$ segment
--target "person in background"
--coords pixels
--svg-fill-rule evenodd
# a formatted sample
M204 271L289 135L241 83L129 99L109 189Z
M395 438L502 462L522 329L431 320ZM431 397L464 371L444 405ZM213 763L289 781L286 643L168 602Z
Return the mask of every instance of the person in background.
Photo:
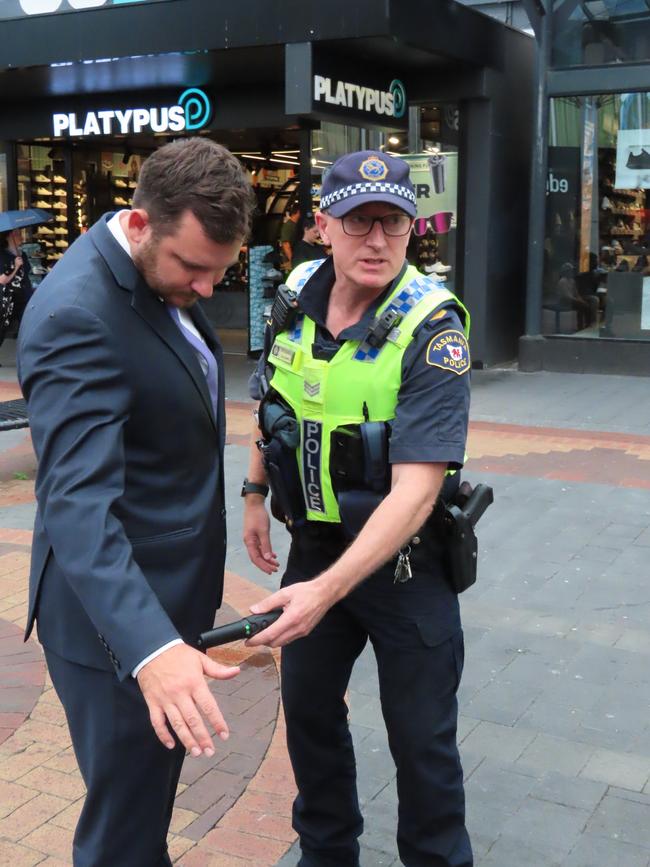
M293 250L292 268L304 262L324 258L325 251L322 245L317 243L320 236L318 227L314 218L310 215L304 221L303 228L302 239L294 245Z
M21 252L22 232L18 228L0 235L0 346L7 336L15 336L10 328L12 323L16 323L16 329L21 320L23 312L32 292L29 260Z
M280 247L285 259L285 269L290 270L293 266L292 262L293 258L293 249L296 242L296 234L298 221L300 220L301 213L298 206L293 206L290 210L288 217L282 225L280 233Z

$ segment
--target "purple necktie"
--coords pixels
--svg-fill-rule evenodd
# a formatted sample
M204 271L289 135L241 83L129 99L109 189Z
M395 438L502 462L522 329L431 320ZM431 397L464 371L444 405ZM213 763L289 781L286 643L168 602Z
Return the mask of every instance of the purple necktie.
M189 329L182 322L178 308L167 304L168 311L183 335L195 352L202 371L206 378L213 407L215 420L217 417L218 380L216 359L208 346Z

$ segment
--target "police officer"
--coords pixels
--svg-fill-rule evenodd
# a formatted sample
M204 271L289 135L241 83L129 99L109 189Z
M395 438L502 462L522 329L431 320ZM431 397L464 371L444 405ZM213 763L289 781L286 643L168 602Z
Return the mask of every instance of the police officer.
M245 498L244 539L251 561L269 575L280 565L272 549L266 508L267 474L282 491L272 490L293 538L281 589L252 608L256 613L282 607L284 615L248 643L282 646L282 690L288 746L298 788L292 819L302 847L301 867L340 867L359 864L359 838L363 825L357 796L355 762L344 697L354 662L370 639L377 659L381 704L397 774L399 806L397 844L403 864L469 867L474 861L464 819L462 772L456 742L458 688L464 653L458 601L444 568L444 546L437 526L435 505L443 486L453 488L464 460L469 404L468 314L462 304L438 282L407 265L405 254L416 211L416 198L406 162L379 152L365 151L340 157L324 179L317 228L332 252L330 259L302 264L291 273L287 283L298 295L298 313L268 334L268 351L251 380L251 394L262 398L259 421L268 443L281 428L282 453L292 459L278 468L274 457L263 466L261 453L254 445L242 494ZM295 417L294 431L276 420ZM290 493L292 472L299 482Z

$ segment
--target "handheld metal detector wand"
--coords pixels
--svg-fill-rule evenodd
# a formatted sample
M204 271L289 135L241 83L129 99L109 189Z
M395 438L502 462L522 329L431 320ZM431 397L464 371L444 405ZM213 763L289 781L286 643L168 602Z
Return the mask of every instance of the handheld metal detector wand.
M275 609L262 614L252 614L240 620L217 627L200 634L195 645L200 649L204 649L225 644L237 640L249 638L265 629L278 619L283 614L283 609Z

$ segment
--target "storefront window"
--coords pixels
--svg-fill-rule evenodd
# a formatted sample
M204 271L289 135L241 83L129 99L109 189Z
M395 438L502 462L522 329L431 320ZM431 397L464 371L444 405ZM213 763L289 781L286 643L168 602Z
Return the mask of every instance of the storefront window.
M582 337L650 339L650 93L637 93L551 99L549 133L543 315L543 332L549 334L572 334Z
M456 274L456 242L458 207L459 112L454 104L420 106L420 152L403 156L409 164L411 179L415 187L417 200L417 217L407 253L409 260L423 273L428 274L443 282L452 291L457 291Z
M26 229L22 251L29 259L32 285L37 285L50 268L62 257L69 244L68 227L67 179L63 152L49 145L31 145L19 144L17 148L17 169L18 209L38 208L51 216L51 222Z
M582 65L589 66L625 62L646 61L650 53L650 10L644 0L553 0L553 32L552 65L556 67L578 66Z
M431 275L445 283L451 291L455 290L456 232L457 220L458 150L452 146L429 142L422 153L406 155L402 157L410 164L410 177L415 187L417 199L417 216L407 252L409 260L423 273Z

